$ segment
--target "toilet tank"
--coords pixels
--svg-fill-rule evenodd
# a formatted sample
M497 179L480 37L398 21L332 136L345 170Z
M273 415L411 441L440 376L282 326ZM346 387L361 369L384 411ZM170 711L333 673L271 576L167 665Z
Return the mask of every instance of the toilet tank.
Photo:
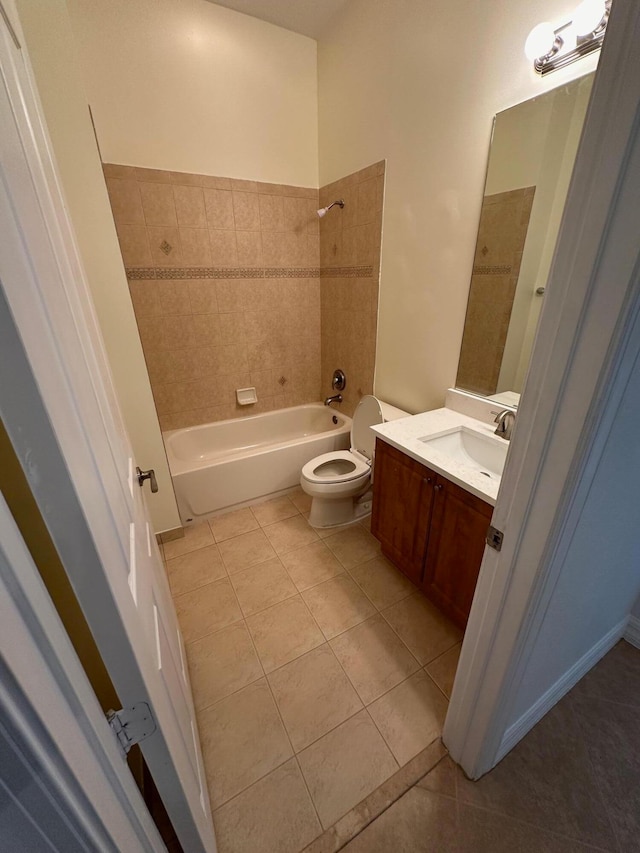
M399 419L410 416L409 413L383 401L379 400L382 414L385 422Z

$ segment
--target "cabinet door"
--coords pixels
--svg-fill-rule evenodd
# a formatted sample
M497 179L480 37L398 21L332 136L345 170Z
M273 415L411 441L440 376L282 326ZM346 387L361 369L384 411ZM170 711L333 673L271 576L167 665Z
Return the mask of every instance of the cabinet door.
M434 472L377 438L373 484L374 488L372 523L372 533L380 540L383 552L410 580L419 585L422 580L436 476Z
M423 591L460 628L465 629L472 602L484 549L486 534L493 510L490 505L438 475L436 485L430 535L423 582Z

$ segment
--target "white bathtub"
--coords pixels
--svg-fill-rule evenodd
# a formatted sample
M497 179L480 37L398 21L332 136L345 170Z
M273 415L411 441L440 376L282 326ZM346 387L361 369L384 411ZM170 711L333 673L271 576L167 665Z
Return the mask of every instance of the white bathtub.
M319 402L267 413L164 432L164 440L182 522L187 524L224 509L282 493L299 485L301 467L316 456L333 450L350 448L351 419Z

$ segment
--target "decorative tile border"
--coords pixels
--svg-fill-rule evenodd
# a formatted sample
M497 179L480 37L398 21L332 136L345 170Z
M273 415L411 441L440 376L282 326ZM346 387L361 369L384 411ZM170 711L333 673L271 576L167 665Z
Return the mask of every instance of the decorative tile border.
M501 266L474 266L472 272L473 275L510 275L512 270L512 265L503 265Z
M212 279L299 278L337 277L343 278L358 277L373 277L373 266L354 266L352 267L336 267L322 269L318 267L280 268L251 267L247 268L201 267L136 267L125 269L128 280L167 280Z
M337 277L341 278L360 277L373 277L373 266L368 266L334 267L321 268L320 273L320 277Z

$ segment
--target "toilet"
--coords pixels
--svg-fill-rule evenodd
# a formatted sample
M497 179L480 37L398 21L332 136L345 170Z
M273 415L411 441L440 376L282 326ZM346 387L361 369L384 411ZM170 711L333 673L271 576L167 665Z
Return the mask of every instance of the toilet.
M304 492L313 498L308 522L315 528L327 528L347 524L371 513L371 471L376 435L369 427L391 420L408 417L408 413L381 401L371 395L364 395L358 405L352 420L350 450L336 450L316 457L304 465L301 472L300 485Z

